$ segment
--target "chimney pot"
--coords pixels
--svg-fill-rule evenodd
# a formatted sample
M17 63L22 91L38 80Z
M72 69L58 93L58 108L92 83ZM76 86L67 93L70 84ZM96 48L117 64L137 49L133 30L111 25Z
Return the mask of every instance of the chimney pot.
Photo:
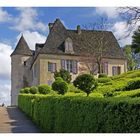
M77 32L80 36L81 32L81 28L79 24L77 27Z

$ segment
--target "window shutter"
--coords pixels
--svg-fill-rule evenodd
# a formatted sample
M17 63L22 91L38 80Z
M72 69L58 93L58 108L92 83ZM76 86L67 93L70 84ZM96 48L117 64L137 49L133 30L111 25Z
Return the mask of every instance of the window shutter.
M55 72L56 70L56 63L53 63L52 66L52 72Z
M73 63L72 70L74 74L77 74L77 61L73 61Z
M61 68L64 69L65 69L65 60L61 60Z

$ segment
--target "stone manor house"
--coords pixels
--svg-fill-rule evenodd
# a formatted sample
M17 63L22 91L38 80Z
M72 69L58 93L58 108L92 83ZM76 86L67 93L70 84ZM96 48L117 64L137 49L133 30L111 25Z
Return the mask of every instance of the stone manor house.
M127 71L127 62L122 50L112 32L108 31L84 30L82 30L78 25L76 30L71 30L66 28L59 19L55 19L54 23L48 23L49 29L49 34L47 38L45 43L41 44L36 43L35 50L31 50L28 45L26 41L22 35L15 49L11 55L11 105L17 105L17 102L19 91L22 88L28 86L43 84L51 84L54 80L53 76L55 71L59 71L61 69L65 69L71 73L73 81L79 74L94 72L92 73L97 74L99 70L99 65L96 65L100 59L102 70L101 72L105 73L110 76L120 74Z

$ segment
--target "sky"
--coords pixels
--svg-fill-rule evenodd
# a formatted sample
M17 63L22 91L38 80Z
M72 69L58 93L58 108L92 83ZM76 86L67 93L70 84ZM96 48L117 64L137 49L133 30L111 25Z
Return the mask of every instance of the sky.
M11 62L10 55L16 46L17 43L22 33L25 38L30 48L33 49L35 48L35 43L44 43L46 39L49 32L48 25L49 22L54 22L56 18L59 18L65 26L67 28L72 29L76 29L76 25L80 25L82 29L85 25L89 25L92 23L99 23L101 18L102 17L106 18L108 23L110 23L109 26L108 30L112 31L117 39L119 39L119 43L121 47L122 47L128 44L131 44L132 38L131 40L132 34L126 38L120 40L124 35L127 28L126 25L126 21L121 17L120 16L118 12L118 8L112 7L90 7L86 8L74 7L75 8L69 7L38 7L34 8L30 7L25 7L27 8L22 7L18 8L19 7L0 7L0 104L5 103L6 105L10 105L11 83L10 78L11 80Z

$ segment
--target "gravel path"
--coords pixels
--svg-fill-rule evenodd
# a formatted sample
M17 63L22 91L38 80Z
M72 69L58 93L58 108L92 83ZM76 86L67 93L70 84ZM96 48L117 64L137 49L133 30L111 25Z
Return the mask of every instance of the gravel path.
M37 129L37 128L27 116L16 107L0 107L0 133L39 133L39 129Z

